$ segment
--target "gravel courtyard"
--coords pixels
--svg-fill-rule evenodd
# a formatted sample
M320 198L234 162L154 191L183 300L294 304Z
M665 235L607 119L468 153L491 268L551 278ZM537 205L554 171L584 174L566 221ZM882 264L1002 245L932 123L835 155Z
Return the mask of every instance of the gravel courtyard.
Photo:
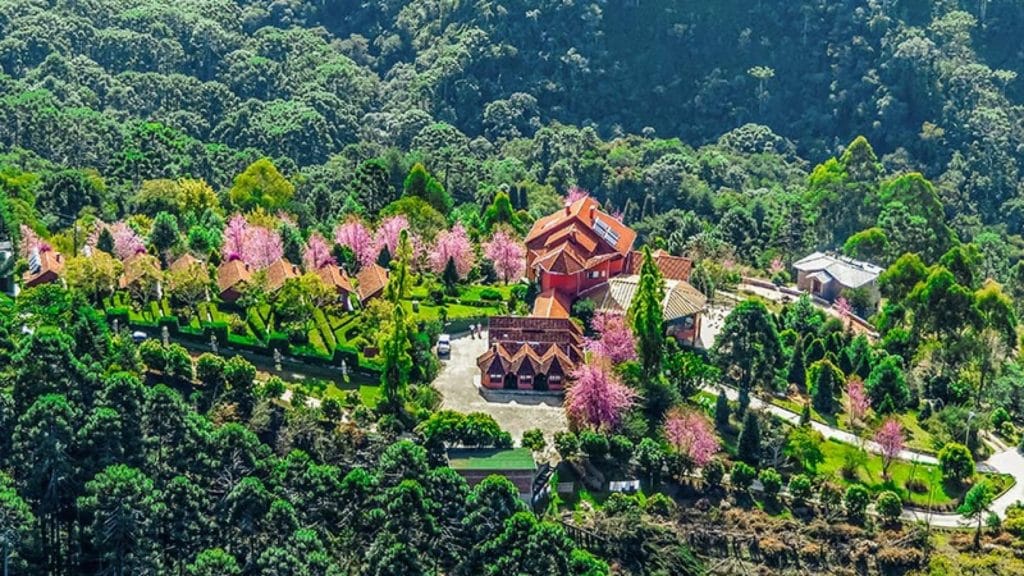
M442 359L443 367L433 385L443 396L442 407L464 413L481 412L491 415L503 429L509 432L518 444L525 430L539 428L544 432L550 445L555 431L565 430L567 426L560 397L549 394L511 393L496 391L482 391L479 386L480 377L476 362L477 357L485 352L487 347L487 336L486 332L475 340L467 335L452 337L452 352L450 358Z

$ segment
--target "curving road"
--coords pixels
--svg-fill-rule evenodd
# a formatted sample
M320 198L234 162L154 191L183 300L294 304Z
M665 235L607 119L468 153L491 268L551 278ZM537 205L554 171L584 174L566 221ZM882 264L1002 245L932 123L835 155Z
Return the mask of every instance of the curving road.
M1003 448L978 465L987 471L1011 475L1015 482L1013 486L994 501L990 509L1001 518L1005 518L1007 509L1016 502L1024 502L1024 455L1014 447ZM940 513L932 513L921 510L904 508L903 519L909 521L922 521L937 527L957 528L969 525L971 521L958 514ZM874 453L881 453L881 447L873 441L860 439L852 433L817 422L811 422L812 427L826 438L850 444L863 443L866 449ZM799 423L799 414L754 397L750 398L750 407L767 413L795 425ZM933 456L909 450L902 450L899 455L900 460L936 465L939 461ZM733 401L738 400L738 390L725 386L705 386L704 391L717 395L724 388L727 398Z

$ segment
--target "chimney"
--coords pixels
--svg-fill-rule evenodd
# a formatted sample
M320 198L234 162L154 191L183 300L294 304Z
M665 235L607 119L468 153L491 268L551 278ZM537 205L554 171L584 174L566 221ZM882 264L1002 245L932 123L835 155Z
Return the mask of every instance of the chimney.
M593 222L595 218L596 206L592 203L589 208L589 219L592 223Z
M565 204L565 215L570 215L571 211L571 204L567 202Z

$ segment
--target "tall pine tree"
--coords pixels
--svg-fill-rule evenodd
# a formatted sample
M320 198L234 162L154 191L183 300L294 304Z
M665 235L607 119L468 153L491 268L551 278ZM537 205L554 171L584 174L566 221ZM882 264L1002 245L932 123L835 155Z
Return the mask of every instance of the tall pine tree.
M644 246L643 261L640 272L640 279L636 294L628 310L628 314L637 342L637 349L645 377L649 378L659 372L664 350L665 330L662 304L665 298L665 290L664 279L651 254L649 247Z

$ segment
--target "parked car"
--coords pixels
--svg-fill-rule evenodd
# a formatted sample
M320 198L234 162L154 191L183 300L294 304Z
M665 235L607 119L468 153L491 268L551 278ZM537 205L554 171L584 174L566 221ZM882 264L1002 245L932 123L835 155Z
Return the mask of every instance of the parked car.
M135 343L140 343L148 338L148 334L142 331L136 331L132 333L132 338Z
M450 355L451 351L451 339L450 335L446 334L441 334L438 339L437 348L437 352L438 356L446 356Z

